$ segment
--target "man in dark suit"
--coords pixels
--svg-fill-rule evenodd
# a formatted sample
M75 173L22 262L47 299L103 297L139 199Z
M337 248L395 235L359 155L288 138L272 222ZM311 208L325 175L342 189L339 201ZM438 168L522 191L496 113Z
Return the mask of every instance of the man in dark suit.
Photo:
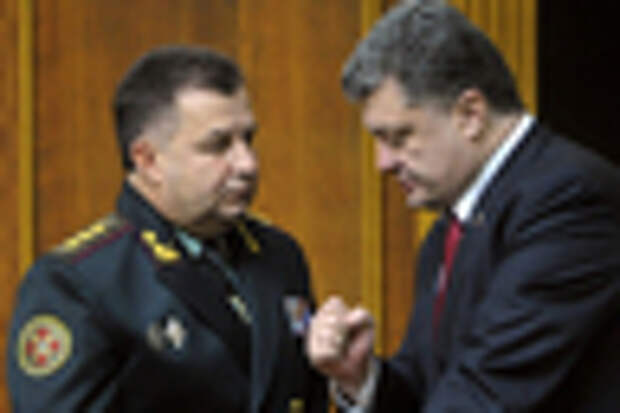
M84 229L36 262L22 282L12 323L8 354L8 382L15 412L159 412L325 412L326 384L309 365L303 351L303 341L312 300L308 270L299 246L287 234L246 214L257 184L258 166L252 144L256 124L241 74L234 62L205 48L167 47L151 51L135 64L120 83L115 100L117 132L127 176L115 212Z
M398 6L382 19L359 45L344 70L343 85L350 97L363 102L363 121L375 138L378 169L392 174L401 182L409 206L438 208L444 211L423 245L418 264L415 308L400 352L386 361L372 356L372 318L363 308L351 309L339 298L328 299L313 320L307 346L313 364L332 378L333 391L341 407L375 412L620 412L620 176L618 170L595 155L544 128L525 112L513 79L500 54L483 33L453 8L427 2Z

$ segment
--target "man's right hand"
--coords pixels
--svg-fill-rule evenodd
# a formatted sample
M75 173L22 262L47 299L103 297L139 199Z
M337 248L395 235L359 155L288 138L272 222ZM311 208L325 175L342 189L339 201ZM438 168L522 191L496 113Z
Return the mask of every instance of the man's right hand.
M368 311L360 307L350 309L340 297L330 297L316 313L311 322L306 344L309 358L316 369L335 380L343 391L354 399L367 378L370 363L373 352L374 336L374 326L373 319Z

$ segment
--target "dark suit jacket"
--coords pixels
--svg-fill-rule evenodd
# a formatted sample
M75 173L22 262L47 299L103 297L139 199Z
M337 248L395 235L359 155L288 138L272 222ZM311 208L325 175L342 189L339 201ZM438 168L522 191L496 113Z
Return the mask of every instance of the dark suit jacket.
M304 314L293 314L292 302L303 312L303 303L312 304L307 268L300 249L290 237L272 227L250 219L243 220L244 232L231 231L228 238L232 253L231 268L240 277L232 290L245 302L252 319L250 326L228 304L224 270L205 257L193 260L175 241L174 228L164 220L137 194L126 185L119 201L119 212L82 231L51 253L39 259L22 283L13 319L8 349L8 379L14 410L18 412L205 412L299 412L302 405L310 412L325 412L325 382L308 367L299 330L292 324Z
M426 240L420 255L415 307L406 338L398 354L383 364L375 407L377 412L564 412L620 412L620 177L617 170L596 156L535 125L486 190L465 230L456 258L437 339L432 338L432 310L436 278L442 259L446 218L440 219Z

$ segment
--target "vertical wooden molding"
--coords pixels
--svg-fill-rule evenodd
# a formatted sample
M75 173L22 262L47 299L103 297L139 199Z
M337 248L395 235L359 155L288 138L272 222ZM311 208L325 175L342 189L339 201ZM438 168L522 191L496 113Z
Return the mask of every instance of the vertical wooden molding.
M505 30L505 24L501 20L500 8L506 7L509 2L503 1L502 2L494 0L491 0L488 4L489 23L488 32L493 39L499 39L500 35L500 30Z
M253 68L251 67L252 61L252 42L248 41L249 38L250 22L251 15L249 5L250 0L239 0L237 4L237 22L238 26L237 41L237 60L245 76L248 76Z
M416 247L416 250L419 250L428 233L434 224L438 217L439 213L432 210L422 209L417 209L413 214L413 242Z
M521 37L520 41L522 45L521 50L519 74L518 80L520 84L524 102L528 109L533 113L537 113L538 107L538 74L537 70L538 66L538 8L537 0L521 0L520 4L521 8Z
M361 160L361 269L362 273L361 284L361 295L363 305L371 311L375 318L376 326L375 350L381 355L383 351L384 334L383 327L383 297L384 293L383 282L383 230L382 226L383 214L382 203L383 199L381 175L375 167L374 158L373 141L366 130L362 127ZM383 5L381 0L364 0L361 6L361 21L362 35L366 35L375 21L381 14Z
M19 173L18 184L19 238L18 242L19 260L19 271L23 275L33 261L35 253L34 236L35 215L34 210L34 137L35 130L34 125L34 7L33 0L18 0L18 7L18 99L19 103L18 112L18 133L19 137L18 154Z

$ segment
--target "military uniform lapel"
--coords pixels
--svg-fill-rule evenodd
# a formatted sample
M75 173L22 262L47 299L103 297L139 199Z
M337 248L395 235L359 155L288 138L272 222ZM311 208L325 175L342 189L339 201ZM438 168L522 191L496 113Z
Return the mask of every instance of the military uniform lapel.
M246 280L245 285L253 318L252 329L251 384L251 412L258 412L270 386L279 348L280 337L282 325L281 310L281 295L273 273L269 272L271 268L277 268L268 265L269 260L264 249L252 251L247 247L241 251L238 271L243 274Z
M159 215L129 184L125 182L118 204L119 213L124 216L138 228L138 234L147 254L151 256L155 264L158 277L178 296L199 314L202 319L212 322L217 315L209 306L213 304L211 300L205 300L205 291L213 292L214 286L210 284L208 277L196 277L198 270L197 262L182 255L179 249L175 248L174 237L174 228Z
M194 311L197 316L209 327L217 331L222 330L217 328L219 324L227 322L228 318L222 312L221 304L216 301L215 297L225 297L227 292L222 289L221 283L216 282L216 277L221 277L219 269L215 266L204 260L199 263L191 260L181 260L171 265L161 265L157 274L165 285Z
M192 310L199 320L214 332L214 337L218 337L223 344L224 348L229 349L228 343L215 333L224 330L220 326L231 321L232 317L230 312L223 311L221 303L210 297L225 296L226 291L222 291L222 282L218 283L217 277L222 277L221 270L208 260L201 259L183 253L184 249L179 248L175 228L155 211L129 184L125 182L118 204L119 214L134 224L145 251L152 259L155 266L156 275L165 286Z

